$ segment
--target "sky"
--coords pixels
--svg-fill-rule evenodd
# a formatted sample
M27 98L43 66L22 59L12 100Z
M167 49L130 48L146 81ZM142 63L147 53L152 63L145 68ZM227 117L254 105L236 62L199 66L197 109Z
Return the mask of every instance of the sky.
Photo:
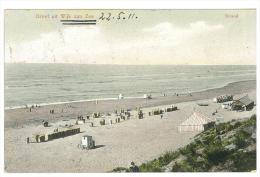
M142 65L256 65L256 11L253 9L245 10L5 10L5 63L51 63L96 64ZM62 19L98 20L96 25L64 25L59 21ZM109 20L99 20L103 13L106 18L110 15ZM69 14L66 18L61 14Z

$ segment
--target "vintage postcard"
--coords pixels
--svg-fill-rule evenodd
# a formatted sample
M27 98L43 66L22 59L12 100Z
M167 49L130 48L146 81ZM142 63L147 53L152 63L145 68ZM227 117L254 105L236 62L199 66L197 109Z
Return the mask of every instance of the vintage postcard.
M74 173L107 172L248 172L256 171L256 9L173 9L169 10L151 9L128 9L107 9L66 10L6 9L4 12L5 52L4 81L4 171L9 173L34 172L70 172Z

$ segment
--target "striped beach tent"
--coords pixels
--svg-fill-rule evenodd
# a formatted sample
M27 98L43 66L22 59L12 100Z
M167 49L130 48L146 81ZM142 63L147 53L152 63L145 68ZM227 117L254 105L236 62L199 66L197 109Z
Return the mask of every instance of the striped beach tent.
M209 124L210 123L215 121L211 119L205 115L199 112L193 112L193 114L187 119L178 126L178 130L179 132L196 131L204 131L205 125Z

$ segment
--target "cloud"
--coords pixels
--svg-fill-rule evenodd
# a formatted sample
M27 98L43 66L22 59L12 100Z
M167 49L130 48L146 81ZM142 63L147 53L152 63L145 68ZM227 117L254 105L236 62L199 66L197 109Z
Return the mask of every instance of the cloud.
M188 27L184 28L185 27L178 27L169 22L163 22L156 25L152 27L143 29L144 32L149 32L161 34L167 34L172 33L176 34L181 33L191 33L195 34L197 33L206 32L223 29L224 27L222 24L212 25L207 24L205 21L197 21L189 24Z
M222 24L212 25L207 24L205 21L197 21L191 23L186 27L181 27L175 26L171 23L167 22L163 22L156 25L152 27L143 29L143 32L153 36L154 37L155 37L172 41L174 40L176 44L176 40L183 41L184 39L186 40L197 35L204 34L210 32L216 31L224 29L224 27Z
M152 27L148 28L144 28L143 31L143 32L154 33L158 34L159 35L165 35L176 31L171 23L167 22L164 22L160 23Z
M54 61L64 63L76 63L85 62L94 63L96 58L102 57L104 55L109 53L108 45L107 42L100 32L99 27L67 27L62 30L55 32L50 32L41 34L39 38L35 40L24 42L17 44L11 44L12 52L13 50L12 58L8 57L7 60L15 60L16 62L20 62L24 60L36 63L46 63ZM8 54L8 47L6 50Z
M121 39L119 43L116 35L107 37L102 31L100 27L96 26L85 27L67 27L54 32L42 33L38 39L18 44L11 44L13 55L11 56L6 55L7 61L13 61L20 62L24 60L36 63L47 63L51 62L68 63L86 63L109 64L187 64L185 63L195 64L201 61L206 61L208 58L205 45L207 45L207 41L202 41L195 44L193 42L196 37L199 41L202 35L214 35L225 28L222 24L210 25L204 21L197 21L191 23L184 27L177 26L168 22L163 22L148 28L140 29L140 34L138 37L134 36L128 40ZM215 54L214 43L213 45L211 54ZM8 46L6 46L6 53L9 53Z
M144 37L137 42L142 49L142 54L143 60L147 58L146 63L156 64L160 62L163 64L185 64L187 63L194 64L200 60L207 58L204 49L205 41L201 42L196 40L200 39L204 35L219 33L217 32L224 30L224 26L222 24L212 25L207 24L205 21L197 21L191 23L184 27L177 26L169 22L163 22L155 25L151 27L142 29L143 35Z
M189 27L190 25L190 30L194 32L195 33L209 32L219 30L224 29L224 26L221 24L213 25L209 25L204 21L196 21L198 22L190 23Z

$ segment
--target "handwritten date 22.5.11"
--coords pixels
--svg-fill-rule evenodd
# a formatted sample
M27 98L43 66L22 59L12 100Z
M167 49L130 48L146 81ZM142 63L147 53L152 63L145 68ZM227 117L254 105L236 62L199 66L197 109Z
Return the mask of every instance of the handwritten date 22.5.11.
M100 14L99 20L104 21L119 20L129 20L138 19L138 16L134 13L118 12L120 13L114 14L110 12L107 13L101 12L101 16Z

